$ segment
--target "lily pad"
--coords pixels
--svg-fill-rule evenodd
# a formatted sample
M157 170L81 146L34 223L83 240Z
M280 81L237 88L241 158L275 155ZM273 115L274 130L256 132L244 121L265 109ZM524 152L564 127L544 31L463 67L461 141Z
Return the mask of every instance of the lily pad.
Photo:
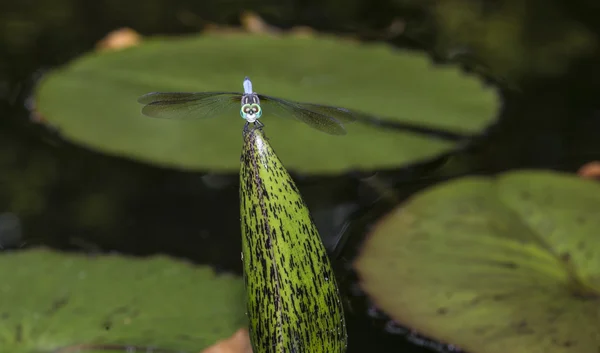
M113 52L89 53L66 66L48 74L36 89L36 110L47 121L58 128L66 139L97 150L154 164L182 169L238 173L244 121L238 114L207 119L175 121L149 118L141 115L137 97L151 91L242 91L242 79L249 75L257 92L292 100L340 106L359 110L396 122L411 123L465 135L478 134L495 119L499 105L497 92L453 67L435 67L426 55L397 51L384 44L361 44L345 40L324 37L310 38L286 35L278 37L246 34L212 34L177 38L153 38L133 47ZM302 173L333 174L351 170L366 170L392 168L427 160L453 150L457 142L410 132L401 132L363 123L346 124L347 136L331 136L289 119L272 116L265 110L262 119L272 143L289 170Z
M366 242L356 264L363 287L379 306L397 321L435 339L457 345L470 353L541 353L600 352L600 223L600 184L572 176L538 171L509 172L496 178L469 177L446 183L421 193L389 215L377 226Z
M197 266L160 256L142 259L113 255L88 256L54 252L46 249L0 254L0 345L3 351L15 353L52 352L62 347L84 345L123 345L137 347L153 347L178 351L197 352L230 335L242 326L246 326L243 281L232 275L217 275L208 267Z

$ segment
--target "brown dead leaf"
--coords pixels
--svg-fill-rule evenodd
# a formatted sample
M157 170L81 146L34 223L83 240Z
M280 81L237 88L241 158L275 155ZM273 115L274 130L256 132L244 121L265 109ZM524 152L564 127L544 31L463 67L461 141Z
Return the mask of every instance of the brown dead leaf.
M276 35L281 33L280 29L265 22L260 16L255 13L251 12L244 12L240 17L240 21L243 28L249 33L268 34Z
M99 51L117 50L126 48L137 45L141 42L142 37L136 32L130 28L123 28L116 30L109 33L101 40L96 44L96 49Z
M273 35L278 35L282 33L280 29L274 26L269 25L256 14L252 12L243 12L240 17L241 26L239 27L222 26L214 24L208 24L203 28L203 32L207 33L220 35L247 33Z
M214 24L208 24L204 26L203 31L205 33L220 35L237 34L243 33L260 34L273 36L288 35L299 37L313 37L318 33L313 29L306 26L300 26L294 27L287 31L269 24L265 21L257 14L250 11L246 11L240 15L240 27L221 26Z
M600 162L598 161L593 161L595 162L590 162L586 164L581 167L580 168L577 173L578 175L584 178L593 179L600 179Z
M213 345L206 349L200 353L252 353L252 350L248 330L244 328L240 329L229 338L224 340L219 341Z

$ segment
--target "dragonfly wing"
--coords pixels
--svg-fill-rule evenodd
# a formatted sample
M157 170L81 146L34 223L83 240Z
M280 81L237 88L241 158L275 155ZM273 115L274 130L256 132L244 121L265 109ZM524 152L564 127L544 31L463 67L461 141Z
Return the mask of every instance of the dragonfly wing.
M351 123L355 121L360 117L365 115L365 114L344 108L337 107L317 104L310 103L306 103L294 102L305 109L320 113L334 118L342 123Z
M201 92L152 92L143 95L138 98L137 102L144 105L160 101L172 101L193 100L201 98L208 94Z
M235 110L239 110L241 94L232 92L202 92L196 93L174 92L154 92L145 95L138 98L138 102L145 105L142 108L142 114L150 117L172 119L188 119L207 118L227 114L233 114Z
M317 109L314 107L325 107L320 105L300 103L289 101L274 97L259 95L261 101L261 105L265 114L273 114L282 117L292 117L307 124L312 127L332 135L345 135L346 131L343 126L342 122L335 117L322 110Z

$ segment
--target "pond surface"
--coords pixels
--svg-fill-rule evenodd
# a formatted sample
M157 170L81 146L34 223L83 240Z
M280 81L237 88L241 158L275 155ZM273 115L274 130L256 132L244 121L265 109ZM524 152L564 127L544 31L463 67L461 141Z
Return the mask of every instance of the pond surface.
M95 43L110 31L126 26L147 35L188 33L197 31L209 22L231 24L236 22L239 8L229 2L163 1L128 2L121 7L121 1L38 1L35 7L13 2L0 5L0 245L4 249L17 249L45 245L65 250L91 252L117 252L142 256L159 253L190 259L198 264L208 264L221 271L241 274L238 184L237 176L182 172L103 155L65 142L51 127L34 121L26 108L31 88L44 71L63 64L94 47ZM600 114L596 114L592 91L582 91L590 83L583 83L577 74L550 82L534 83L523 94L507 93L503 116L507 122L486 141L478 142L470 153L476 156L472 173L485 173L521 167L534 167L573 171L586 162L600 159L600 147L596 137L600 128ZM298 179L299 186L311 209L325 242L338 255L334 258L348 302L349 352L423 352L455 349L426 341L395 324L374 308L360 292L349 269L353 255L373 219L389 210L391 205L381 201L373 204L379 195L362 179L349 176L342 178L312 180ZM422 177L427 169L423 167L390 173L389 185L394 186L403 198L437 181ZM297 5L303 9L297 16L280 15L281 24L306 23L328 30L330 25L313 6ZM352 235L345 248L336 248L339 234L343 231ZM518 123L523 116L536 116L525 123ZM571 120L564 120L565 115L573 115Z

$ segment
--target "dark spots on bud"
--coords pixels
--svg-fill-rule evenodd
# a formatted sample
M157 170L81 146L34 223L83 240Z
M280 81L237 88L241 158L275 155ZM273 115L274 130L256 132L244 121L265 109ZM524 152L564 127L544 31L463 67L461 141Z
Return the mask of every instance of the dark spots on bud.
M69 298L67 297L63 297L57 299L52 302L51 307L48 311L48 314L51 315L55 313L66 306L69 302Z
M23 341L23 329L22 324L19 323L15 328L14 337L14 341L20 343Z
M490 297L495 301L503 301L509 298L510 297L506 294L497 294Z
M515 269L519 268L518 264L515 263L511 261L507 261L503 262L498 262L496 263L498 266L510 269Z
M436 309L436 314L442 316L442 315L446 315L448 313L448 309L443 307Z
M325 248L298 189L292 179L267 143L258 151L252 139L263 138L258 130L246 137L243 162L240 177L242 232L244 275L247 292L247 310L250 323L249 331L253 344L264 349L257 353L326 351L333 353L343 353L346 346L346 332L342 306L337 286Z
M523 335L527 335L534 334L536 333L535 329L531 327L527 321L523 320L522 320L515 323L513 323L512 327L514 328L517 334Z

